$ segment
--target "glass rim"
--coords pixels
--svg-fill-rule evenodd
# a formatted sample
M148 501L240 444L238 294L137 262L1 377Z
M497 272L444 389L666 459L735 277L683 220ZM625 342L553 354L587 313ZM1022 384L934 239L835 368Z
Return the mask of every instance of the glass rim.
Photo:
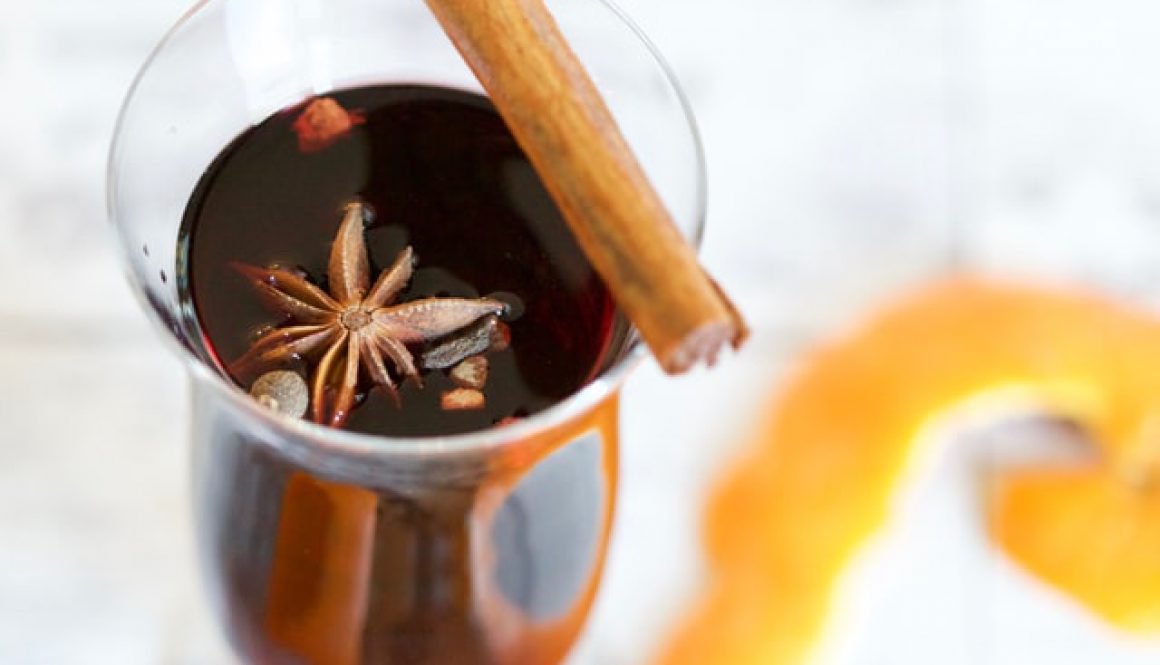
M334 428L305 419L291 419L262 406L185 344L181 343L145 292L144 287L132 272L128 247L121 239L117 223L116 168L120 138L125 128L127 113L140 84L160 54L179 32L208 6L224 0L199 0L169 28L137 71L126 93L115 122L106 169L106 194L107 216L118 237L117 246L120 260L134 296L160 334L188 367L193 379L211 387L234 406L267 426L339 453L359 456L448 454L489 450L536 436L594 409L618 390L632 371L649 353L632 326L622 355L595 378L567 397L513 424L457 434L413 437L393 437ZM702 139L692 107L672 68L652 41L614 0L590 0L606 9L629 30L651 58L669 87L684 118L693 147L696 191L693 227L687 237L695 248L700 249L706 224L706 160ZM271 442L278 448L284 442Z

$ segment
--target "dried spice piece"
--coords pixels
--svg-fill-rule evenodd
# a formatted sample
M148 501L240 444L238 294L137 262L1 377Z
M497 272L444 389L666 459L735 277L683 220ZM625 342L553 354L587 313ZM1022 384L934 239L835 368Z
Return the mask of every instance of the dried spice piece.
M250 390L251 395L261 404L290 418L301 418L306 414L309 404L309 390L305 380L297 372L281 370L265 373L255 381Z
M510 347L511 341L511 328L505 323L497 321L494 327L491 331L489 352L500 352L505 350Z
M441 341L424 352L421 359L421 365L427 369L447 369L455 366L467 358L491 351L500 351L506 349L510 342L510 332L507 326L498 320L497 316L488 316L475 325L448 339Z
M413 273L413 251L407 246L391 266L372 284L363 228L368 211L361 202L348 204L332 249L328 269L329 293L293 272L280 268L261 268L237 263L235 267L250 279L265 301L275 310L287 316L291 321L261 336L234 367L243 370L255 364L279 363L295 357L314 361L310 401L315 422L342 427L355 404L361 367L373 381L398 399L395 382L387 368L388 359L401 376L423 384L408 345L422 345L461 331L486 316L503 314L506 305L493 299L429 298L396 305L388 305L408 283Z
M317 152L328 147L349 133L353 127L364 123L365 119L359 112L349 112L333 99L328 97L319 97L310 102L296 120L293 127L298 137L299 149L305 153Z
M449 376L456 385L462 388L468 388L480 390L485 386L488 378L489 366L489 360L482 356L474 356L465 360L450 371Z
M459 388L443 393L441 397L441 407L445 410L450 411L479 410L484 408L486 404L486 400L484 394L478 390L467 388Z

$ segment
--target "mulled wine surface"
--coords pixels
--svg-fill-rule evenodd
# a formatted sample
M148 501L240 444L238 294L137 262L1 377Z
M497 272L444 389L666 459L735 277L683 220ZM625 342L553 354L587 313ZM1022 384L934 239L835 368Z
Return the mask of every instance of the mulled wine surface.
M405 246L412 246L417 261L414 276L396 300L405 302L427 297L495 297L512 305L504 320L510 328L511 345L488 355L490 368L483 409L447 410L440 396L455 387L444 369L422 371L423 387L411 380L400 385L398 402L362 376L357 404L345 426L351 430L394 436L439 435L483 429L509 418L532 415L578 390L601 368L618 325L610 295L577 245L548 193L490 102L472 93L425 86L378 86L341 91L328 95L363 121L324 149L303 151L294 127L303 107L288 108L241 135L220 154L200 181L186 210L182 238L187 269L182 291L195 313L208 353L245 389L257 378L233 368L261 331L293 322L268 309L235 265L289 267L326 290L327 263L345 203L360 199L374 212L365 234L373 276L386 269ZM308 377L317 362L299 356L266 369L292 369Z
M616 486L616 401L608 400L546 436L514 441L500 449L469 449L461 455L388 458L356 481L314 467L238 425L236 410L213 405L213 396L195 401L195 495L207 586L231 642L244 662L266 665L557 665L576 637L599 584ZM236 369L261 330L297 324L271 308L237 266L282 265L327 291L328 260L347 204L355 199L375 212L364 234L373 278L410 245L418 267L395 303L425 298L494 296L512 306L504 316L511 340L486 352L490 368L482 410L447 410L440 397L454 385L446 369L423 370L424 388L403 381L398 404L363 373L358 404L344 425L349 429L396 436L459 433L535 412L572 393L605 365L625 332L603 284L593 272L533 170L489 102L471 94L436 87L367 87L330 94L342 108L359 113L336 140L300 146L305 104L279 113L237 138L214 162L195 191L186 213L181 291L203 334L205 351L242 386L249 389L254 373ZM268 368L311 375L319 360L307 355ZM432 349L410 348L417 359Z

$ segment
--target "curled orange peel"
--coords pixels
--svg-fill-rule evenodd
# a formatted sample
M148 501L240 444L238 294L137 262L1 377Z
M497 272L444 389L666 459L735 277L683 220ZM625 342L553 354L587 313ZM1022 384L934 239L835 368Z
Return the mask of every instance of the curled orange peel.
M842 339L813 353L780 393L755 444L713 494L704 535L712 574L710 586L660 658L659 664L779 665L806 661L823 630L840 573L865 541L885 524L890 501L924 429L958 407L987 394L1008 394L1010 388L1034 397L1050 416L1072 419L1086 430L1099 453L1085 466L1023 468L1001 472L987 509L991 538L1016 562L1114 624L1132 631L1160 632L1160 353L1160 319L1099 297L1076 292L957 279L931 286L894 304Z

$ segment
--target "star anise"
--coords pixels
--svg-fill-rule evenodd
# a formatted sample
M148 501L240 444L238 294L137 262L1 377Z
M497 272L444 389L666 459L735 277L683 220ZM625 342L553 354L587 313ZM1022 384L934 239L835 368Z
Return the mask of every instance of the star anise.
M235 267L252 281L270 307L287 316L289 322L259 337L237 365L268 364L295 358L317 358L311 381L311 413L316 422L342 427L356 402L361 367L373 381L398 400L396 385L384 359L389 359L399 376L423 383L409 347L448 337L487 316L502 314L506 305L493 299L429 298L394 305L390 304L413 276L413 250L407 246L372 285L363 229L368 209L360 202L348 204L331 252L328 268L329 293L292 271L280 267L262 268L241 264Z

